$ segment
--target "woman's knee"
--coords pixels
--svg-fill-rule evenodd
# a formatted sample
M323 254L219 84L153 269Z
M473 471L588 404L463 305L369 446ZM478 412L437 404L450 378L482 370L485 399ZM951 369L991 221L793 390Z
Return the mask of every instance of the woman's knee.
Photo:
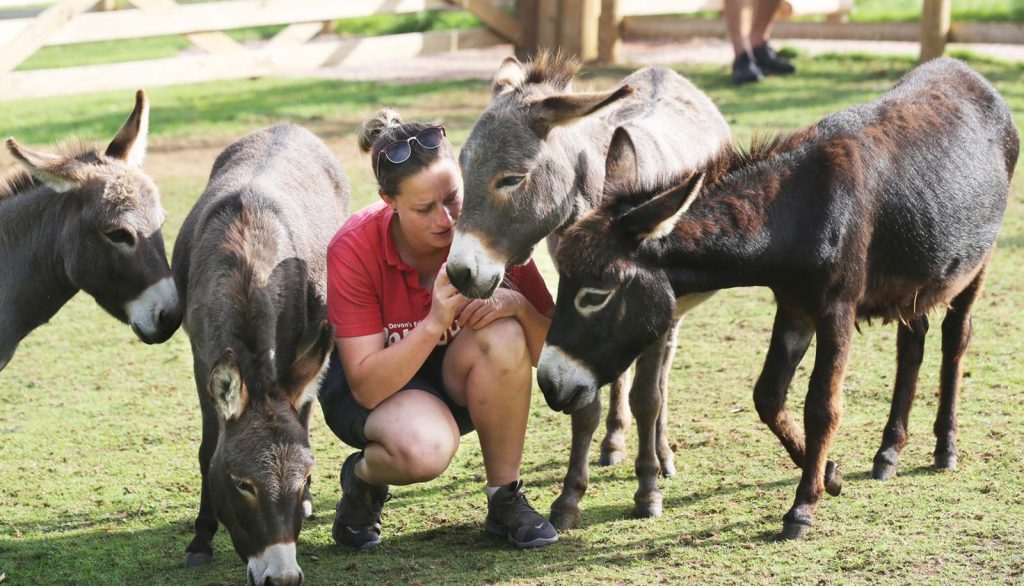
M508 366L516 365L522 363L528 367L530 362L525 333L517 320L513 318L501 318L478 330L473 330L472 334L475 348L483 360Z
M454 432L438 422L433 425L408 425L390 435L384 443L384 446L392 457L395 466L406 473L410 483L424 482L438 477L447 469L459 446L459 438L457 427Z

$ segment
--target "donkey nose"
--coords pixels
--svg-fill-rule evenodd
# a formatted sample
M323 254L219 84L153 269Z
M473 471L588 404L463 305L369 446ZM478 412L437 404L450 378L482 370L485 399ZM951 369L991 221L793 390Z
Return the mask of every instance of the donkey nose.
M267 576L262 583L262 586L300 586L304 581L304 576L300 569L299 573L288 576L280 576L275 578Z
M461 291L465 291L467 286L471 283L473 276L472 271L469 267L450 263L446 265L446 271L449 279L454 286Z

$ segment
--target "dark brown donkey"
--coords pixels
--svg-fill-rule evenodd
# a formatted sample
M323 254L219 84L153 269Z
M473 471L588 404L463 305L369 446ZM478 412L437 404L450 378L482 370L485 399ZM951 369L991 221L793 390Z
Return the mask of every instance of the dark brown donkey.
M552 251L562 231L600 201L605 173L604 164L608 146L617 127L627 128L644 152L637 166L640 176L652 182L667 170L697 170L730 139L728 126L710 99L685 78L666 68L644 68L624 78L619 86L604 92L576 93L569 87L580 63L563 55L544 53L525 65L509 57L494 77L492 102L476 123L459 156L467 193L446 267L453 284L469 297L488 297L503 277L506 263L526 262L534 246L546 237ZM673 457L667 434L667 375L675 342L675 327L663 335L669 355L654 351L639 360L627 407L623 390L629 381L624 378L612 383L606 435L601 445L600 464L616 464L625 457L625 433L632 408L638 431L638 490L634 498L634 515L646 517L661 515L661 495L657 487L657 474L674 475ZM577 525L580 516L579 503L588 484L588 450L602 411L596 394L563 409L573 417L570 461L561 494L551 507L551 520L560 530ZM687 301L692 307L709 296L698 293ZM648 460L648 451L658 463L653 469L639 464Z
M149 106L144 91L138 90L134 110L106 150L79 143L66 144L60 155L34 151L9 138L6 145L22 167L0 178L0 372L11 359L20 341L38 326L46 322L79 290L87 291L113 317L130 324L136 335L146 343L162 343L180 326L182 311L167 261L161 227L165 218L156 186L141 168L146 150Z
M561 272L555 317L541 359L537 378L549 403L556 408L596 392L599 385L617 377L639 353L671 326L676 300L693 292L745 286L767 286L776 294L777 313L767 359L753 393L757 410L803 471L793 507L784 517L783 538L799 538L806 532L823 491L838 494L841 478L826 454L842 417L842 384L852 333L859 319L899 320L898 361L893 412L878 459L892 467L906 437L906 420L915 389L929 309L947 307L942 339L941 402L936 426L936 466L947 467L955 462L956 408L962 360L970 333L970 317L1002 220L1020 141L1007 105L991 85L961 62L942 58L913 70L891 91L875 101L828 116L814 126L751 148L746 155L727 149L704 172L667 189L645 187L619 174L601 206L567 230L557 254ZM807 393L803 431L795 425L785 407L788 385L813 336L817 336L816 358ZM629 169L635 154L625 140L612 148L613 170Z
M185 221L174 249L174 277L186 307L184 326L190 337L204 432L199 454L202 483L200 510L195 522L196 535L187 548L187 566L207 563L213 554L212 539L220 521L227 527L237 553L247 562L249 584L299 584L303 577L294 555L303 516L311 512L309 484L314 461L308 442L308 416L333 339L326 318L326 250L330 239L348 214L348 180L329 149L311 133L297 126L281 125L256 132L230 145L215 161L208 186Z

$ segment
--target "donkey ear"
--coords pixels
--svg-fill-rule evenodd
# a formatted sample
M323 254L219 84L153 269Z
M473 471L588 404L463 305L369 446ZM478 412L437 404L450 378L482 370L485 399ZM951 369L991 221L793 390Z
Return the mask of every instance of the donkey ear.
M34 150L24 147L13 138L9 138L6 142L7 148L20 164L28 170L32 175L55 191L63 193L78 188L88 177L86 166L76 159Z
M610 186L619 187L633 186L637 184L639 176L637 152L628 131L622 127L617 127L613 134L606 158L605 169L605 189Z
M110 157L123 160L135 166L141 166L146 154L149 122L149 104L144 90L140 89L136 94L136 104L134 110L107 148L105 154Z
M237 418L245 409L248 397L248 391L242 383L241 374L233 352L229 347L218 359L211 370L208 385L208 391L218 412L225 421Z
M628 212L616 220L615 225L639 243L651 239L661 238L670 234L681 216L685 213L696 198L703 183L703 173L696 173L681 184L659 195Z
M528 114L531 125L539 136L544 137L555 126L569 123L594 112L606 106L635 93L635 89L627 84L606 92L556 95L540 99L530 104Z
M501 64L493 79L492 88L492 98L521 86L526 79L526 70L522 63L514 56L509 56Z

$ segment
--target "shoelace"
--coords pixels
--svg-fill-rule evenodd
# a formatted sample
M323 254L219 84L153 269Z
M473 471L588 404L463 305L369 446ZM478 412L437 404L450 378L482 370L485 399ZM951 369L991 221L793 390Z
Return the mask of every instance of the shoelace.
M379 499L375 499L371 506L371 510L376 518L377 516L383 519L383 508L385 503L389 502L392 498L392 494L390 492L386 492L383 497Z

